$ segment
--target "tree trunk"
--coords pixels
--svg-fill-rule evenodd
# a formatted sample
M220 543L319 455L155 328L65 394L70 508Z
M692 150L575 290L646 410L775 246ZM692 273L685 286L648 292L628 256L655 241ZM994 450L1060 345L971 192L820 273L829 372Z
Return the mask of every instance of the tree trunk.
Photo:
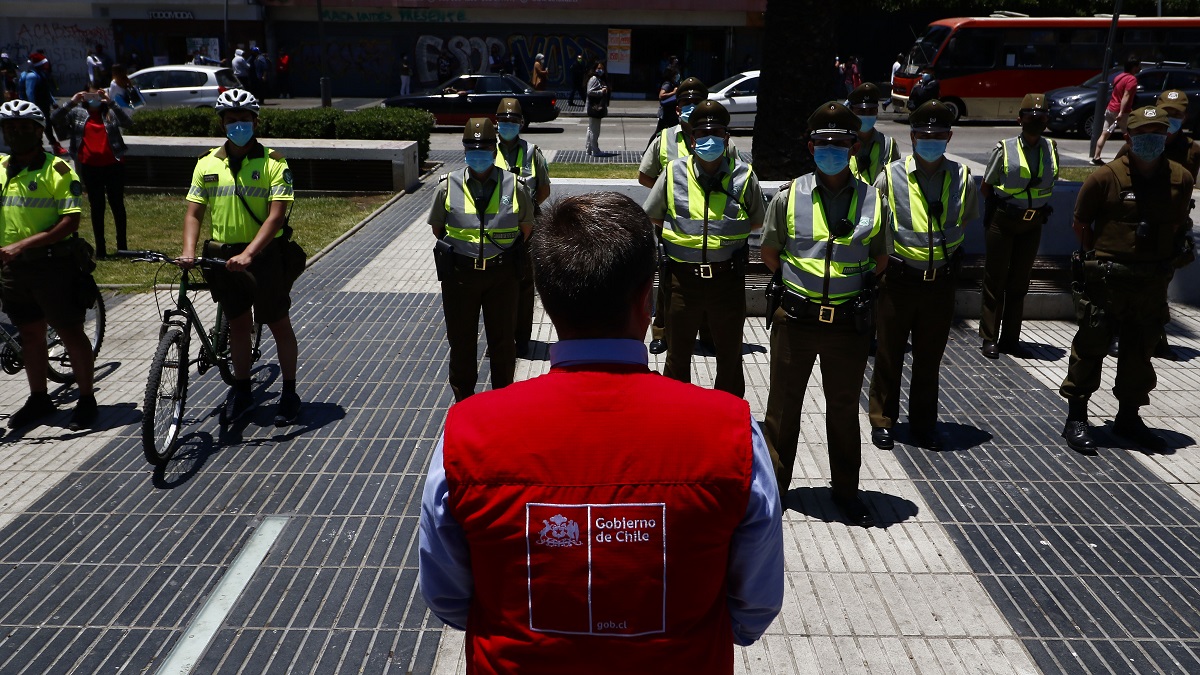
M768 0L765 15L765 34L752 153L755 172L761 180L788 180L811 171L814 165L807 147L807 118L823 103L834 98L834 75L836 10L827 3L810 0Z

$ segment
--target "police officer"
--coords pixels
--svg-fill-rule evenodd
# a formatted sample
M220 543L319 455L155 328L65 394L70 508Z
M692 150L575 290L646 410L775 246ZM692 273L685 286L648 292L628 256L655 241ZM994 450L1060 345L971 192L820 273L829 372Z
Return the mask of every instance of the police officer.
M1168 117L1168 135L1164 155L1168 159L1182 164L1195 178L1200 174L1200 144L1189 139L1182 129L1186 115L1188 104L1186 93L1180 90L1169 90L1161 93L1156 102L1157 106L1167 111ZM1177 246L1180 252L1173 266L1178 268L1190 263L1195 257L1192 243L1190 239L1191 223L1178 236ZM1154 352L1155 357L1173 360L1177 358L1169 345L1164 328ZM1126 142L1116 156L1121 157L1129 154L1129 146ZM1114 337L1114 347L1110 349L1110 355L1116 356L1119 350Z
M521 105L516 98L503 98L496 111L497 131L499 138L496 166L519 177L533 199L535 215L540 212L540 206L550 195L550 180L546 161L539 147L519 137L524 121ZM516 352L519 357L528 357L532 329L534 300L534 286L531 257L523 256L520 267L519 290L516 324Z
M514 335L521 260L525 241L532 231L534 204L515 174L496 167L497 133L490 118L471 118L464 129L463 140L467 168L443 175L431 206L428 222L438 240L434 253L442 289L447 336L450 344L449 381L457 403L476 393L478 324L482 310L491 365L492 387L501 388L513 382L516 356Z
M1021 358L1030 358L1031 352L1019 342L1024 302L1040 241L1042 228L1052 211L1049 205L1059 166L1057 146L1054 141L1043 137L1049 116L1049 108L1043 93L1025 95L1018 117L1022 134L997 143L987 165L981 187L981 195L986 199L985 220L986 253L979 332L982 342L981 350L984 356L994 359L1002 352Z
M643 208L660 231L668 261L670 297L666 333L667 353L664 375L683 382L690 382L690 367L696 333L703 323L710 327L717 357L716 388L742 397L746 388L742 368L742 338L745 315L745 273L748 256L748 238L752 230L762 226L765 210L761 189L750 165L727 153L729 114L720 103L705 99L691 113L689 125L695 153L670 162L653 187Z
M296 261L293 254L299 247L290 241L291 229L287 222L289 208L294 199L292 175L284 156L263 146L256 137L260 104L251 92L234 88L221 93L215 107L226 135L226 142L197 160L186 201L181 261L192 261L206 210L211 208L212 238L204 243L203 256L228 259L224 270L203 269L214 301L221 303L229 322L231 358L235 380L221 414L226 424L239 420L254 404L250 376L252 323L268 325L276 344L283 386L274 421L278 427L294 423L301 412L301 401L296 391L298 344L290 318L291 287L303 268L303 260Z
M898 145L894 139L882 133L876 126L880 94L879 87L873 83L864 83L853 89L848 98L848 106L861 122L861 127L857 133L859 149L852 155L850 162L850 170L858 180L872 185L883 167L900 157Z
M852 523L868 527L875 521L858 493L861 454L858 420L859 402L871 334L870 316L875 278L888 265L884 229L891 215L875 187L856 178L850 168L851 157L859 151L861 120L842 104L830 101L817 109L809 119L809 150L816 162L817 172L801 176L776 194L768 207L762 247L762 260L773 271L782 269L783 297L772 318L770 384L764 432L775 459L780 495L785 494L790 484L800 430L802 405L814 361L820 357L826 412L826 429L834 503Z
M90 248L76 234L80 221L82 185L68 164L43 150L41 139L47 122L39 106L18 99L0 105L0 129L12 155L0 155L3 184L0 209L0 305L19 330L30 395L24 405L8 419L9 428L17 429L31 424L57 411L47 391L47 325L55 329L66 347L80 396L69 422L71 431L92 426L98 412L93 390L93 354L83 326L87 307L80 297L94 298L95 284L89 272L94 268Z
M1103 361L1112 333L1120 333L1121 343L1113 392L1119 404L1112 432L1150 450L1164 450L1166 442L1146 426L1138 410L1149 403L1149 393L1157 384L1151 357L1167 311L1167 286L1179 232L1186 227L1194 178L1185 167L1163 155L1169 127L1167 111L1159 107L1142 107L1131 113L1127 127L1131 152L1090 174L1081 188L1075 205L1074 228L1085 254L1082 279L1076 279L1076 314L1080 324L1073 342L1067 375L1059 391L1070 405L1063 435L1070 448L1089 455L1097 450L1088 428L1087 401L1100 386Z
M644 187L653 188L658 177L670 162L689 155L691 135L684 127L696 106L708 97L708 87L696 77L688 77L678 86L676 111L681 123L663 130L653 138L643 155L639 168L638 181ZM655 355L668 350L664 338L666 321L669 311L670 287L660 279L656 299L655 314L651 329L652 339L648 350ZM700 331L700 341L712 352L714 344L707 324L701 324ZM732 158L740 156L735 146L729 142L727 152Z
M913 359L908 411L912 441L918 446L940 451L944 444L936 429L939 369L953 318L956 273L961 261L960 249L967 224L978 217L978 192L967 168L945 157L955 114L944 104L936 99L923 104L909 116L914 154L889 164L874 183L889 204L893 217L889 241L890 262L880 286L877 319L878 343L869 394L873 444L882 449L893 448L892 428L899 417L899 401L905 345L911 335Z

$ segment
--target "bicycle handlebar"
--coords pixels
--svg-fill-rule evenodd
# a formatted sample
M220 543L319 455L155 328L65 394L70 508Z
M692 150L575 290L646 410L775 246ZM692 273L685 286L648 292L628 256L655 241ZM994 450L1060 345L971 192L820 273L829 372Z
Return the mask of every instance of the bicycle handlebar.
M116 250L115 255L121 258L129 258L136 262L168 263L179 266L180 260L161 252L149 250ZM193 259L194 265L211 269L218 268L225 268L227 261L226 259L210 257L200 257Z

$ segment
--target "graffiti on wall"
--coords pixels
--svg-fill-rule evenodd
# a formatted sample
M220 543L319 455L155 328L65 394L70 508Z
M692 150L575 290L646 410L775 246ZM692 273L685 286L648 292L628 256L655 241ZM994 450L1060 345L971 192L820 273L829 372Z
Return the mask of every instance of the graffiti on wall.
M107 55L112 56L113 34L110 26L98 22L91 24L84 22L61 23L52 21L33 21L18 24L12 32L0 41L0 50L6 52L17 64L23 64L28 54L36 50L43 50L50 60L59 96L67 96L87 86L86 56L97 44L105 46Z
M387 38L362 38L352 41L328 41L324 51L330 76L337 79L353 79L367 81L382 79L390 81L396 59L392 40ZM319 42L312 40L300 42L294 49L295 69L300 72L319 72L321 62L322 48Z
M603 57L607 46L587 36L510 34L506 39L456 36L447 38L425 34L418 38L415 47L415 72L420 82L441 82L449 71L450 75L462 73L487 73L492 71L488 56L494 53L506 60L511 55L515 64L516 73L527 79L538 53L543 54L550 74L550 85L563 86L568 84L572 64L577 54L583 54L586 60Z

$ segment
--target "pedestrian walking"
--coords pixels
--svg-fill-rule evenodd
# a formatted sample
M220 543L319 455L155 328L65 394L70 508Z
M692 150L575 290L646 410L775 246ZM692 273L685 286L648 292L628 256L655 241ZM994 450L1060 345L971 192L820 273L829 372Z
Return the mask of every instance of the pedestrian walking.
M651 371L643 343L655 263L655 239L650 221L634 201L616 192L595 192L565 199L546 210L532 245L538 291L561 340L550 349L550 373L502 390L482 394L451 407L425 483L419 528L419 581L426 604L443 622L466 633L467 671L528 674L639 672L731 675L735 667L735 646L757 641L781 610L785 586L781 516L765 442L745 400L660 377ZM519 423L497 423L498 414L535 410ZM663 415L664 404L677 414Z
M111 206L116 236L116 250L127 250L127 218L124 199L125 181L124 157L127 150L120 130L133 128L132 119L126 109L114 104L104 89L96 93L78 92L68 102L53 113L51 118L60 136L69 140L69 152L88 197L94 240L95 255L99 258L107 257L105 226L106 205Z
M254 80L257 88L255 94L260 103L265 103L269 76L272 68L269 58L257 46L252 48Z
M1059 170L1058 150L1055 141L1043 137L1049 117L1049 106L1044 94L1026 94L1017 117L1022 129L1020 135L999 142L993 150L982 180L981 193L985 200L985 236L986 252L979 331L982 355L995 360L1003 352L1021 359L1033 355L1020 341L1024 303L1043 228L1052 211L1049 205Z
M449 381L456 403L474 395L478 377L476 349L480 314L482 310L490 360L493 389L503 388L513 382L516 356L515 335L520 260L535 217L533 203L517 176L496 166L497 133L493 122L487 118L471 118L464 129L463 143L467 168L443 175L432 203L428 221L437 240L434 251L450 348Z
M914 154L887 165L874 184L886 200L893 216L889 240L889 263L881 281L877 309L878 344L868 397L873 444L882 449L893 448L892 427L897 423L906 343L911 339L912 365L908 402L909 431L914 446L940 451L945 445L937 429L939 373L953 318L956 284L962 257L961 251L967 224L979 217L978 192L968 168L944 156L953 132L954 113L944 102L928 101L909 116Z
M139 91L132 83L127 74L125 66L117 64L112 67L113 78L109 85L107 93L110 100L114 105L122 108L131 109L141 106L144 102Z
M407 56L403 56L400 65L400 76L401 82L400 95L405 96L411 94L411 89L412 69Z
M588 155L598 157L604 155L599 147L598 140L600 135L602 119L607 116L610 92L606 82L603 62L597 61L592 69L593 74L589 80L586 89L587 114L589 121L586 142Z
M672 67L668 67L663 76L658 93L659 108L657 112L658 122L651 140L655 139L661 131L679 124L679 118L677 110L677 94L680 83L680 73Z
M689 126L694 153L670 162L646 199L644 209L659 231L667 260L667 278L659 281L670 289L669 312L665 333L667 349L664 376L690 383L692 355L697 332L703 324L709 326L718 364L714 387L740 397L746 392L742 363L742 339L746 309L746 271L749 257L748 236L763 225L765 201L751 166L727 153L729 113L718 101L702 100L690 116Z
M548 84L549 75L548 70L545 65L545 56L539 52L536 57L532 73L532 81L531 83L535 91L544 91Z
M892 100L892 92L894 89L896 76L902 67L903 55L902 53L898 53L896 59L892 65L889 83L890 85L888 95L882 104L882 107L886 112Z
M586 101L586 93L587 70L583 55L579 53L572 64L570 73L571 83L571 89L569 95L569 106L579 105L575 103L577 94Z
M1119 406L1111 432L1149 451L1163 451L1167 442L1147 426L1139 414L1157 383L1152 357L1167 315L1167 288L1180 232L1186 228L1195 178L1184 166L1164 156L1170 118L1165 108L1149 106L1136 109L1128 116L1127 131L1131 151L1100 168L1085 179L1076 201L1072 224L1082 249L1073 257L1073 292L1079 328L1072 342L1067 374L1059 393L1068 400L1068 414L1062 434L1069 447L1083 454L1095 454L1096 446L1088 427L1088 401L1101 385L1103 361L1114 332L1121 336L1113 392Z
M857 178L850 169L850 158L857 148L861 122L848 108L832 100L818 108L808 119L809 151L816 161L816 171L802 176L781 188L768 206L761 251L764 263L777 275L782 286L768 307L771 336L770 386L763 430L772 452L780 495L786 499L796 456L807 384L816 361L820 358L833 503L850 523L868 528L876 520L858 492L861 461L859 406L872 329L875 279L888 265L885 241L890 214L876 187Z
M244 50L239 48L235 50L235 55L230 64L235 76L243 86L248 90L252 90L253 86L253 68L251 62L245 58L245 54Z
M29 57L30 70L25 74L23 100L33 103L42 111L53 111L55 107L52 93L51 72L50 60L41 52L32 52ZM44 124L43 131L53 153L60 156L67 153L57 138L52 124Z
M1104 113L1104 125L1095 143L1092 159L1092 163L1099 166L1104 163L1101 157L1103 148L1109 136L1119 129L1125 134L1125 128L1138 88L1137 74L1141 71L1141 60L1137 57L1132 55L1127 58L1122 72L1115 77L1112 84L1112 91Z
M288 52L285 48L280 48L275 67L277 84L280 99L288 99L292 98L290 78L290 56Z

